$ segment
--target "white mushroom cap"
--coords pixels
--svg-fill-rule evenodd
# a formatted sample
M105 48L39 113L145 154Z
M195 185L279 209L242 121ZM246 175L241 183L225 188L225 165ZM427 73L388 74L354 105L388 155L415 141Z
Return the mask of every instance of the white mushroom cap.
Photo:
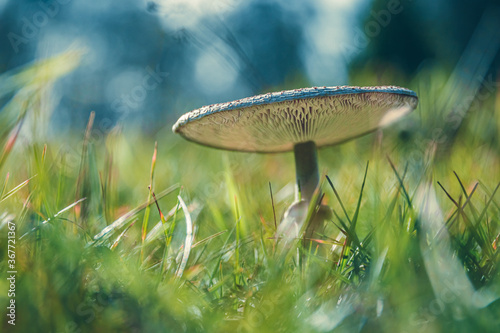
M225 103L210 105L184 114L173 127L173 131L180 134L187 139L208 146L229 150L255 152L280 152L293 150L295 144L310 141L314 141L318 147L336 144L365 134L392 123L416 108L418 101L416 93L408 89L392 86L366 87L339 86L335 87L316 87L269 93Z

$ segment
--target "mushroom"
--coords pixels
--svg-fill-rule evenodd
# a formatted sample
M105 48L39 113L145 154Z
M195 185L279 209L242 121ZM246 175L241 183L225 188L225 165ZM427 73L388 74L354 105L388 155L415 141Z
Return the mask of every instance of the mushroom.
M392 86L364 87L346 86L316 87L269 93L225 103L206 106L187 113L180 117L173 127L173 132L181 135L188 140L207 146L233 151L271 153L294 151L296 175L296 190L295 201L284 215L285 224L284 233L290 228L290 224L295 224L295 230L299 230L305 218L307 210L314 197L321 198L320 191L316 192L319 185L317 154L317 147L333 145L358 137L388 125L415 109L418 102L417 94L409 89ZM310 237L329 215L330 208L320 205L318 211L322 213L309 221L304 237Z

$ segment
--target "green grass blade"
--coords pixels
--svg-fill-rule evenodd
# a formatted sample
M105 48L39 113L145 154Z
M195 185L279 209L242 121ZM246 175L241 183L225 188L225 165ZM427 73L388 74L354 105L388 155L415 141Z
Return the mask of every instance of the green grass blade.
M141 241L142 246L141 247L141 252L140 259L142 263L144 259L144 243L146 238L148 226L149 217L150 213L150 205L153 189L153 181L156 162L158 145L156 141L152 158L150 174L150 180L148 188L149 189L148 193L147 202L148 204L145 209L142 226Z

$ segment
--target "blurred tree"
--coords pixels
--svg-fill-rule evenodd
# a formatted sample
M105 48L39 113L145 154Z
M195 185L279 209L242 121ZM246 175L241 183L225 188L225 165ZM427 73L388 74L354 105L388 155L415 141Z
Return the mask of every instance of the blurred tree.
M355 69L363 64L367 64L375 70L388 67L395 67L400 71L408 75L413 74L420 64L427 59L435 60L451 70L454 66L464 51L482 16L488 10L493 10L498 1L492 0L480 0L476 1L464 0L426 0L422 1L402 0L375 0L369 12L365 16L362 27L367 39L367 48L351 63L351 68ZM496 62L498 66L498 55Z
M286 77L305 70L300 54L303 43L303 21L300 25L297 13L292 12L275 2L256 1L238 9L228 21L230 30L234 31L235 40L241 44L241 50L244 55L240 56L241 60L248 59L250 61L244 61L241 70L241 76L251 77L257 85L256 92L268 89L274 86L282 84ZM303 5L303 10L308 11L307 5ZM238 45L233 49L239 49Z
M123 0L118 7L114 0L102 0L98 2L50 0L5 0L0 6L0 73L7 70L62 51L75 42L88 51L79 69L63 80L56 88L58 99L54 120L58 128L83 127L91 110L96 112L96 127L119 120L142 126L150 132L174 119L180 114L200 105L243 97L266 90L283 83L286 78L304 70L301 58L302 34L306 22L301 18L308 4L295 5L278 0L270 1L255 0L242 3L227 1L209 2L185 1L144 1L139 7L136 0ZM203 88L228 74L215 71L214 77L203 73L214 73L214 68L200 72L200 68L209 66L216 61L235 75L234 83L219 90L212 87L207 92ZM202 56L212 56L212 62L201 62ZM146 78L152 74L156 81ZM204 79L204 84L199 83L200 77Z

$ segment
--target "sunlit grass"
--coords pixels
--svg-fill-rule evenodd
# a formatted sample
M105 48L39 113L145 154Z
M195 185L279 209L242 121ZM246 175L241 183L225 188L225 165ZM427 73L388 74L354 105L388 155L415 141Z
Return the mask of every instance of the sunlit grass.
M104 134L91 121L75 134L53 141L36 132L44 132L35 121L46 116L39 103L49 84L71 66L71 62L52 75L35 76L35 65L16 78L8 73L0 77L3 106L0 139L0 246L2 272L7 271L7 221L15 221L16 229L16 330L23 331L74 332L147 331L242 331L304 331L309 332L346 331L392 331L396 332L445 331L493 331L500 326L500 285L498 248L500 229L500 149L497 120L500 114L494 93L467 118L455 137L442 140L435 130L442 127L442 117L432 106L438 104L435 87L442 87L442 82L419 86L425 77L422 73L413 84L421 99L419 109L396 126L343 145L320 150L320 167L329 178L323 180L324 201L334 209L334 217L309 244L298 239L283 250L274 234L284 212L293 200L293 156L222 152L183 141L170 133L170 123L153 138L121 124ZM7 281L2 276L0 300L4 314L9 301ZM13 329L3 320L2 329ZM433 79L442 81L442 72Z

